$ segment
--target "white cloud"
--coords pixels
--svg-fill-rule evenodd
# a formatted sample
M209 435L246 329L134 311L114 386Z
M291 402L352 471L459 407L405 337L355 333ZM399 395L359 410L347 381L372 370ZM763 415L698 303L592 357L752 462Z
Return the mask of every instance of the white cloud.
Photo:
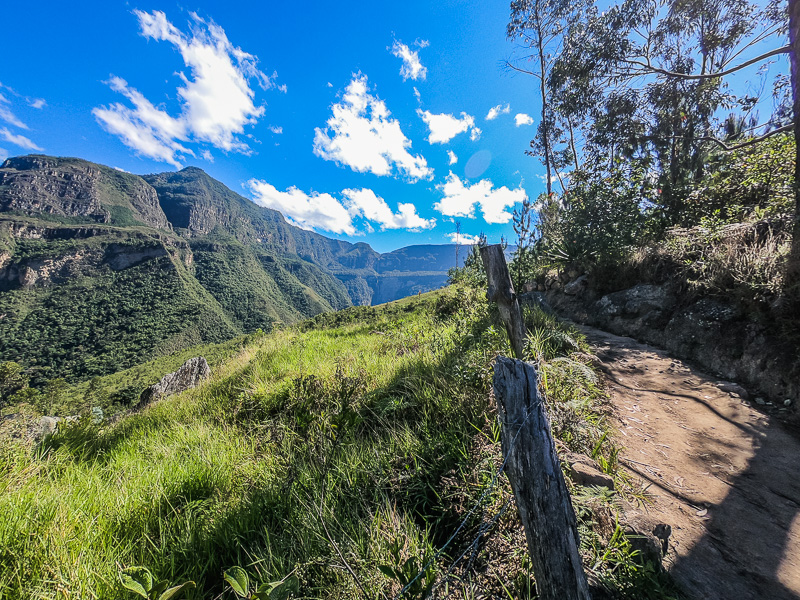
M46 101L43 99L39 98L37 99L28 99L28 103L32 108L39 109L43 109L46 105Z
M268 183L262 180L250 179L247 184L257 204L280 211L290 222L304 229L320 229L335 233L355 234L356 230L352 222L352 217L346 208L335 198L329 194L306 193L293 186L284 191L280 191Z
M283 128L280 126L276 126L272 125L268 127L273 134L278 135L283 134Z
M418 230L432 228L436 223L435 219L423 219L417 214L415 206L410 203L399 203L397 213L392 212L385 200L369 189L346 189L341 192L341 200L328 193L306 193L292 186L287 191L280 191L265 181L253 179L245 184L250 190L257 204L280 211L292 223L306 229L319 229L331 232L354 235L358 232L353 219L363 219L369 231L374 231L369 222L377 223L381 229L403 229Z
M212 163L214 162L214 158L210 151L206 149L202 152L201 157L205 160Z
M480 236L476 235L462 234L455 233L450 233L445 235L453 243L461 245L475 245L479 244L480 240Z
M371 189L345 189L342 193L345 198L348 210L352 216L362 216L366 219L380 224L381 229L429 229L435 226L435 219L425 220L417 214L415 205L408 203L398 203L398 213L393 213L384 199L378 196Z
M413 89L414 94L418 102L421 102L421 94L419 90L414 86Z
M125 144L148 157L179 166L179 154L194 154L180 142L203 142L225 151L250 152L249 147L236 136L244 132L245 126L255 123L264 113L264 107L254 105L254 92L249 83L254 80L263 90L274 86L272 79L257 68L258 58L231 44L222 28L191 13L194 22L190 35L182 32L169 22L163 12L157 11L150 13L135 10L143 37L172 43L179 52L191 74L178 73L183 85L176 90L181 104L181 113L176 117L155 106L122 78L112 76L108 83L113 90L122 94L133 104L133 108L119 103L93 109L94 116L107 131L120 137Z
M457 163L458 159L457 155L451 150L448 150L449 164L452 165Z
M398 41L395 41L392 48L393 55L401 59L403 63L401 67L400 74L404 80L413 79L413 80L426 79L427 72L427 68L422 65L418 55L418 51L413 51L406 45ZM420 49L427 47L428 41L418 41L414 44Z
M471 186L462 182L457 175L450 172L445 183L436 187L445 194L441 201L435 204L434 208L445 216L474 218L476 205L479 206L485 221L490 224L507 223L513 215L505 210L524 200L527 196L522 187L512 190L504 186L497 189L493 189L493 183L487 179L481 180Z
M7 159L9 155L8 151L3 148L0 148L0 164L1 164Z
M477 127L473 127L470 133L470 137L471 141L476 141L480 138L482 134L482 130L481 129Z
M474 117L464 112L461 113L461 118L446 113L436 114L427 111L417 110L418 114L427 125L430 133L427 139L430 144L438 143L443 144L448 142L457 135L472 129L471 138L475 140L475 132L477 129L477 137L480 137L481 131L475 127L475 121Z
M491 108L486 115L485 120L492 120L496 119L499 115L504 114L508 114L510 111L510 104L506 103L505 106L499 104Z
M383 101L369 93L367 76L361 74L354 75L340 102L332 106L332 117L327 120L325 129L315 127L314 153L324 159L348 166L356 172L370 172L377 175L391 175L395 167L398 171L412 180L432 178L433 172L423 156L410 154L411 141L404 135L397 120L390 118L390 113Z
M28 126L16 117L12 111L5 105L10 104L9 100L4 95L0 94L0 119L18 128L27 130Z
M22 148L30 150L43 151L43 149L37 145L30 139L22 135L18 135L14 134L6 128L0 128L0 136L6 141Z
M534 122L532 117L524 113L517 113L515 116L515 124L517 128L523 125L530 125Z

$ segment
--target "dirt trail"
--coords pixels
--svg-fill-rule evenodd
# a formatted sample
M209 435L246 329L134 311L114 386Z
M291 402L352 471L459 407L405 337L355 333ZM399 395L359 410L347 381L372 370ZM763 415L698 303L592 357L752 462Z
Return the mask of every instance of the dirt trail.
M737 395L719 389L720 380L693 369L656 348L584 326L582 329L603 364L622 444L621 464L646 485L655 502L646 509L656 519L673 527L666 564L690 598L729 600L800 600L800 441L767 416L755 410Z

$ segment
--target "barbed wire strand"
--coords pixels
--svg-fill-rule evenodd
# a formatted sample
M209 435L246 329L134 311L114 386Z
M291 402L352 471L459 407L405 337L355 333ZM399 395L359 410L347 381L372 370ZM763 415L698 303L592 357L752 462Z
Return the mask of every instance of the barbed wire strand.
M518 441L520 433L531 415L541 402L541 397L538 397L536 402L530 406L515 435L500 468L493 478L489 485L476 503L470 510L456 529L446 542L420 570L415 577L404 586L393 598L393 600L399 599L429 568L444 552L449 545L466 525L472 515L483 503L486 497L493 489L502 474L513 451ZM504 424L512 426L518 424L515 422Z
M472 549L472 554L465 569L468 572L478 553L478 547L481 540L487 531L491 529L494 525L503 515L510 505L513 499L508 499L495 516L489 522L482 524L474 540L469 544L458 558L453 563L443 578L432 588L431 593L435 592L437 589L451 581L451 575L458 564L467 553ZM442 599L445 600L454 594L456 590L452 590Z

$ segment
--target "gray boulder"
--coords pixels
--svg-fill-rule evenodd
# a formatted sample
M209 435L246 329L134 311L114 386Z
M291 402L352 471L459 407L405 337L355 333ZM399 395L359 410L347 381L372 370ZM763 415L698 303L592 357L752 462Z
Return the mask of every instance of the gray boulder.
M58 425L61 420L59 417L44 416L39 419L39 426L35 436L38 440L49 435L53 435L58 429Z
M204 357L196 357L186 361L177 371L167 374L157 383L144 390L134 410L138 410L161 398L187 390L195 387L210 376L211 372L209 365Z
M576 296L582 295L586 291L588 287L588 279L587 275L581 275L573 281L564 286L564 293L569 295Z

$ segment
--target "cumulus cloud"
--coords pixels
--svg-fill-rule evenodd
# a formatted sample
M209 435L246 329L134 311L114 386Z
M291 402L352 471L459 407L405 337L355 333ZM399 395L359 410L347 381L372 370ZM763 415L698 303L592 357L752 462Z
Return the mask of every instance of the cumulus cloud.
M499 115L504 114L508 114L510 111L510 104L506 103L505 106L499 104L491 108L486 115L485 120L492 120L496 119Z
M408 203L398 203L398 213L394 213L384 199L376 195L372 189L346 189L342 192L349 213L354 217L361 216L369 221L378 223L382 229L409 229L414 230L429 229L436 225L435 219L425 220L417 214L415 205Z
M450 165L456 164L458 160L457 156L452 150L448 150L449 164Z
M453 243L461 245L475 245L479 244L480 240L480 236L478 235L461 234L453 232L445 235Z
M193 25L190 33L184 33L168 21L161 10L150 13L135 10L142 36L159 41L167 41L179 51L189 72L188 76L182 72L178 74L183 84L176 90L181 106L180 114L174 116L155 106L122 78L113 76L107 83L115 91L126 97L132 106L119 103L93 109L94 118L109 132L120 137L125 144L145 156L178 166L181 154L195 155L182 143L191 142L207 143L222 150L249 153L250 149L238 136L244 132L245 126L255 123L264 113L264 106L255 106L251 81L265 89L274 87L273 80L277 75L267 76L257 68L258 59L232 44L221 27L192 13Z
M481 133L480 129L475 127L475 121L474 117L464 112L461 113L461 117L459 118L447 113L435 114L428 111L417 110L418 114L427 125L430 133L427 139L431 144L438 143L443 144L448 142L458 134L471 130L471 137L473 141L479 137ZM477 130L477 137L475 137Z
M315 128L314 153L324 159L334 161L338 164L345 165L358 172L370 172L376 175L391 175L395 169L411 180L432 178L433 172L423 156L410 154L411 141L404 135L397 120L391 118L385 103L376 96L370 94L367 77L358 73L348 85L340 102L332 105L332 115L326 123L326 129Z
M429 229L435 226L436 219L424 219L417 214L415 206L410 203L399 203L397 212L393 212L385 200L370 189L346 189L341 192L341 199L327 193L306 193L293 186L283 192L264 181L253 179L246 183L257 204L280 211L291 222L305 229L319 229L331 232L353 235L357 233L356 219L362 220L368 229L373 232L372 222L382 229L403 229L416 230Z
M6 141L20 147L28 150L43 151L43 149L37 145L31 140L25 136L12 133L9 129L4 127L5 128L0 128L0 138L2 138Z
M475 218L475 207L479 206L485 221L490 224L506 223L512 218L512 214L505 210L528 197L522 187L512 190L504 186L496 189L490 180L484 179L470 186L467 182L462 182L457 175L450 172L444 184L436 186L444 195L441 201L435 204L433 208L446 216Z
M341 202L329 194L306 193L295 187L290 187L285 191L281 191L265 181L252 179L246 182L255 202L260 205L280 211L290 222L304 229L320 229L335 233L355 234L356 230L353 224L351 215Z
M272 125L268 127L272 133L276 135L279 135L283 134L283 128L280 126L276 126Z
M43 99L40 98L36 99L29 99L27 100L29 105L33 108L38 109L43 109L46 105L46 101Z
M524 113L517 113L515 116L515 124L517 128L524 125L530 125L534 122L532 117Z
M471 141L476 141L481 138L480 137L482 133L481 129L477 127L473 127L470 132L470 137Z
M392 51L393 55L401 59L403 63L400 70L400 74L404 80L413 79L413 80L426 79L427 72L427 68L422 65L418 55L418 51L411 50L408 46L396 40L392 47ZM418 41L414 44L420 49L427 47L428 41Z

